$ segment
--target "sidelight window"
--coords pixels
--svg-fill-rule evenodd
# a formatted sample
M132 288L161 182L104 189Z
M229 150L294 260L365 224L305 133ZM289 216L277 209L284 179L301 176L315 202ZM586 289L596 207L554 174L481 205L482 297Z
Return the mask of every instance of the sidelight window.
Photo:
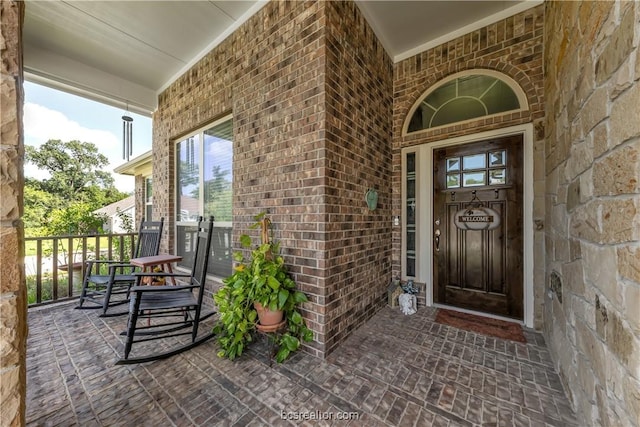
M416 153L407 153L406 158L406 234L405 238L406 268L406 276L416 276L416 202L417 198L416 189Z

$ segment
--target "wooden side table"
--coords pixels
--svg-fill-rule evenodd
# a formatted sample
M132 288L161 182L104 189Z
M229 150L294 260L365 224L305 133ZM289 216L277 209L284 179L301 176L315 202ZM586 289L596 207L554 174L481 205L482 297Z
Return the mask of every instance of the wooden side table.
M169 273L173 273L172 267L172 263L179 262L182 260L182 257L180 256L168 254L159 254L159 255L135 258L130 259L129 262L132 265L142 268L142 272L152 272L155 266L160 266ZM176 285L175 278L171 277L173 285Z

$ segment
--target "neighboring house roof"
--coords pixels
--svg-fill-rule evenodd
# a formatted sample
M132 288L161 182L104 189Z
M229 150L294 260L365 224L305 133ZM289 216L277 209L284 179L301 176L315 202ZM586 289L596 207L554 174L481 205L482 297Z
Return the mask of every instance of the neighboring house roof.
M129 209L134 208L135 204L135 197L136 196L132 195L128 197L119 201L103 207L94 211L94 213L99 214L104 214L109 217L116 215L118 211L123 212Z
M125 175L129 175L133 176L151 174L152 164L152 149L115 168L114 171L119 174Z

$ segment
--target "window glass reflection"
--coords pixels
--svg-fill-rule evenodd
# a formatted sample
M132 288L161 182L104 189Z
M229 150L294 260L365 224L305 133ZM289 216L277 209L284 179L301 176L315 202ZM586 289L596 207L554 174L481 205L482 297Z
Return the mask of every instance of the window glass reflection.
M491 185L506 184L506 170L504 169L498 169L494 170L491 170L489 174L489 184Z
M489 152L489 165L490 167L499 166L504 166L506 163L506 154L504 150L500 151L494 152Z
M447 172L458 171L460 170L460 162L459 158L455 157L457 158L450 158L446 160L446 164L447 164L446 168Z
M460 187L460 175L458 174L449 174L451 175L447 175L447 180L446 187L449 188L456 188Z
M486 167L486 162L485 153L470 155L463 157L463 170L481 169Z
M486 184L486 174L487 173L484 171L479 172L463 173L463 186L468 187L481 186Z

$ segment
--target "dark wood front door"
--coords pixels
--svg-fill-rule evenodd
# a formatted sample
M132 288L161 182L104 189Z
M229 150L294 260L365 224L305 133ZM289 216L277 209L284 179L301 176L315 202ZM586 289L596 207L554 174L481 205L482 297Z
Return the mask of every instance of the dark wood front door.
M434 283L434 302L523 320L523 235L522 134L438 149L434 153L434 203L433 207Z

